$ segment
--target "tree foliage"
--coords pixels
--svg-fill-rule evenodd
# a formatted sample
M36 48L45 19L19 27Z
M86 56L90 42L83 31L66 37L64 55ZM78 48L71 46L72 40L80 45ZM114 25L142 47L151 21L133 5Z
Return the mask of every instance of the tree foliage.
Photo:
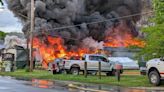
M4 39L6 35L6 33L2 31L0 31L0 40L4 40Z
M146 59L151 59L151 58L164 56L164 0L153 0L154 18L153 16L152 20L154 24L155 25L142 29L144 30L142 31L146 33L145 42L146 40L146 46L143 48L141 53L140 54L144 55L148 58Z

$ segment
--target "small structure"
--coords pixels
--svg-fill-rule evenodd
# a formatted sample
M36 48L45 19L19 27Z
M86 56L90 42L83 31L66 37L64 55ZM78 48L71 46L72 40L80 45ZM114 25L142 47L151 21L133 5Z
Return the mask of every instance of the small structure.
M20 46L15 45L15 46L11 48L3 49L2 54L5 54L3 55L10 53L14 55L14 59L13 60L14 64L16 67L16 68L20 69L21 68L25 68L26 64L27 66L28 58L28 51L22 47Z
M10 53L6 53L1 55L2 57L1 65L2 63L1 67L1 71L10 72L15 70L15 65L14 58L14 54Z
M5 46L4 50L3 48L1 52L4 56L9 53L14 55L14 57L12 61L13 61L13 65L17 68L20 69L18 68L23 68L27 65L28 57L28 51L25 49L27 45L26 43L26 39L22 38L17 37L19 36L11 35L12 36L8 35L5 37L4 46Z

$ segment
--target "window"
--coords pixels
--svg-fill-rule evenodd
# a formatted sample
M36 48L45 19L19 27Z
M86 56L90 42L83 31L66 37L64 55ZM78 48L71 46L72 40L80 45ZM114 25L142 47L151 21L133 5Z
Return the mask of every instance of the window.
M89 60L100 61L108 62L108 61L105 57L99 56L89 56Z
M97 60L99 60L98 56L89 56L89 60L99 61Z
M105 62L109 62L108 61L106 58L102 57L100 57L100 60Z

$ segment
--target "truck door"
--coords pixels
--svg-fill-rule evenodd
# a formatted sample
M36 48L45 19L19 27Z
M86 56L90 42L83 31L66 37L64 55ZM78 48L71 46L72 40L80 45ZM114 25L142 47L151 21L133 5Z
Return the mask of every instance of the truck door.
M161 76L164 77L164 58L161 58L158 63L158 65L159 71Z
M108 59L104 57L100 57L101 63L101 70L104 71L109 71L110 69L110 63Z
M87 69L90 70L98 70L98 56L89 56L89 60L87 62Z

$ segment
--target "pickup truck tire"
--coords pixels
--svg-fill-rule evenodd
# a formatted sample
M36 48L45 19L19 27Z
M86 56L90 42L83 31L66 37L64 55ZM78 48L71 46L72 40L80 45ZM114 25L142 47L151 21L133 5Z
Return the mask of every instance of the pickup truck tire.
M149 79L150 83L151 83L156 86L160 85L160 80L161 82L160 77L160 76L157 71L151 71L148 76L149 76Z
M72 67L70 71L71 73L71 74L75 75L79 75L79 68L77 67L73 67L73 69Z

